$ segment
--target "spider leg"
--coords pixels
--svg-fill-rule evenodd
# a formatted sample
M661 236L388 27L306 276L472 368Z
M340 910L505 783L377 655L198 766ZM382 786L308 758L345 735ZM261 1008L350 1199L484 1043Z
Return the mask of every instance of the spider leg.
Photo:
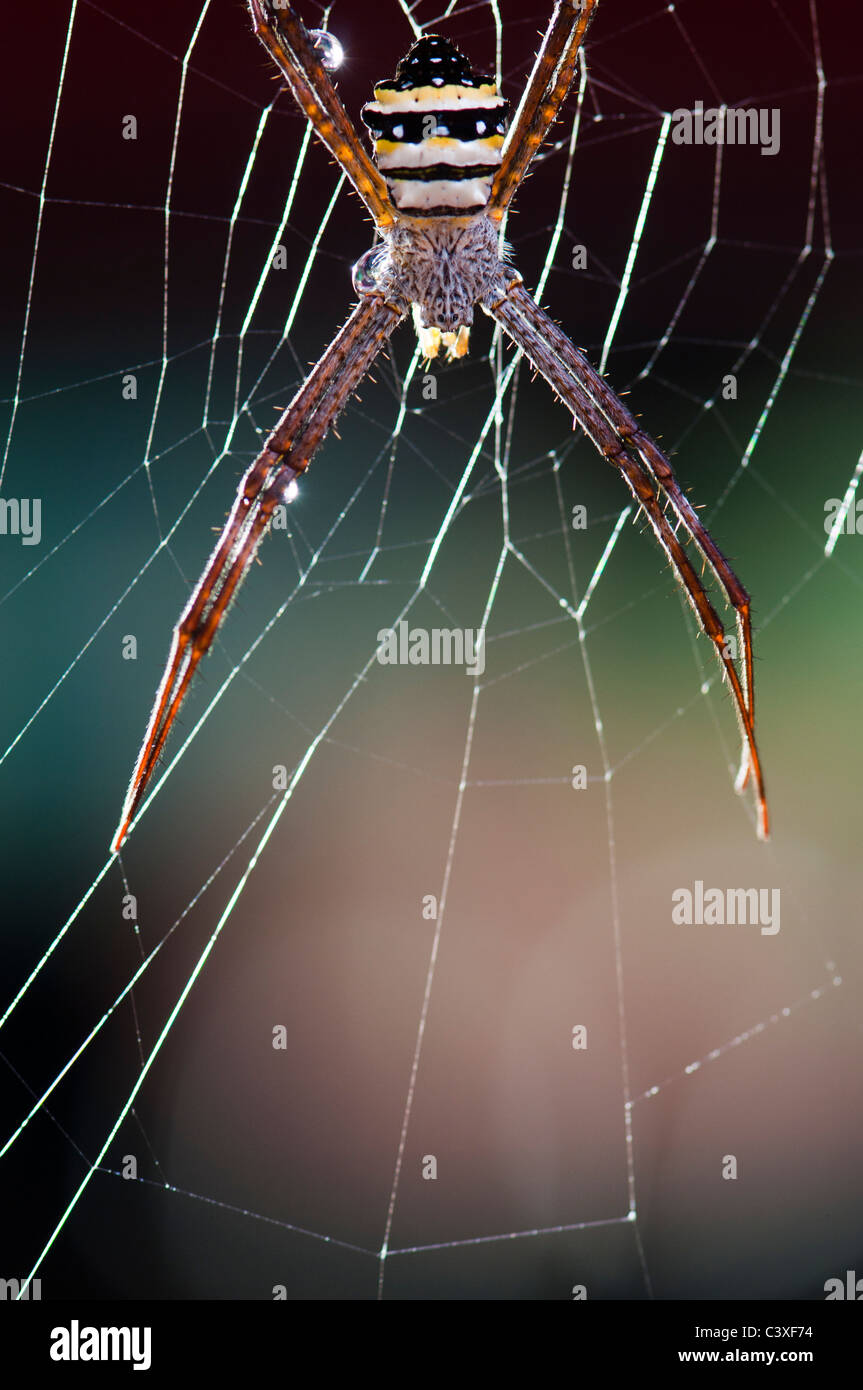
M635 499L640 503L687 596L701 628L713 643L736 706L743 748L736 789L741 792L753 774L759 839L768 837L768 812L761 764L755 740L750 598L681 490L667 458L585 358L515 280L499 300L482 305L494 317L552 387L605 458L620 470ZM678 524L683 525L696 548L713 571L736 615L742 656L741 673L729 652L726 632L689 557L665 513L661 500L663 493Z
M644 466L659 484L671 502L676 516L680 519L717 579L737 616L739 648L742 656L742 682L750 719L754 723L753 663L750 597L738 579L725 556L713 540L681 488L669 461L651 437L647 434L589 361L539 307L520 284L512 289L511 298L518 308L540 333L544 334L576 374L585 390L613 428L618 437L636 452Z
M321 62L308 29L287 0L275 4L270 0L249 0L254 31L279 67L297 104L314 127L315 133L342 167L379 228L391 227L396 219L386 183L374 165Z
M250 566L276 506L283 501L289 484L304 472L339 413L368 370L407 307L389 304L379 295L364 296L338 335L308 376L240 482L232 510L207 565L175 627L169 656L111 849L116 853L125 839L197 667L211 645L231 601Z
M289 0L249 0L249 6L256 35L268 50L281 71L293 96L324 144L340 165L370 212L378 228L382 230L393 225L396 219L385 181L363 145L320 59L307 29L295 12Z
M493 181L487 213L496 221L500 220L557 115L574 78L577 56L598 0L557 0L553 13L520 103L507 135L500 164Z

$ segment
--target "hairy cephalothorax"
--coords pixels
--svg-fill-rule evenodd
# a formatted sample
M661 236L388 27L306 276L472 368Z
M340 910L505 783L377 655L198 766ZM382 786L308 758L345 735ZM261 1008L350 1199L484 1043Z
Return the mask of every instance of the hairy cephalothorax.
M296 394L241 481L231 513L201 578L175 627L171 650L113 844L118 851L129 830L195 671L211 644L278 505L290 497L319 446L401 319L413 308L422 357L433 358L443 346L451 359L465 356L476 304L491 316L546 380L605 459L616 468L656 536L704 632L712 642L736 709L743 747L736 788L754 785L757 833L768 836L767 798L755 738L752 633L749 596L683 492L664 453L586 358L531 297L498 249L503 216L572 85L581 44L599 0L558 0L512 124L507 132L508 106L492 78L475 75L467 59L442 35L425 35L414 44L392 78L378 83L362 115L374 138L373 163L323 66L327 35L310 35L288 0L248 0L256 33L276 62L293 96L320 138L350 180L375 222L379 241L353 268L359 303ZM735 650L701 580L707 567L736 615Z
M481 215L472 217L402 218L384 237L382 245L371 250L354 267L353 283L359 294L378 294L396 305L411 304L423 358L436 358L443 343L450 358L462 357L468 350L469 333L476 304L502 299L513 276L498 253L499 229L488 217Z

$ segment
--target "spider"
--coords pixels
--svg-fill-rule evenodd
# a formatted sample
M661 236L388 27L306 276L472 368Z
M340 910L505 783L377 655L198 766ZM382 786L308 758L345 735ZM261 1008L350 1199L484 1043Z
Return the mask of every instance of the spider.
M119 852L201 659L209 649L278 504L289 498L336 418L401 320L411 311L424 358L465 356L476 305L495 320L551 387L608 463L616 468L646 517L716 654L734 700L743 748L735 790L754 784L757 835L766 840L769 816L754 729L753 653L749 596L682 490L667 458L585 357L537 304L501 249L501 220L572 86L579 50L599 0L557 0L517 111L507 132L507 105L491 78L475 76L466 58L443 36L421 37L398 65L394 80L380 82L362 115L374 138L374 161L366 151L323 65L321 49L287 0L248 0L253 26L315 132L344 171L374 220L379 240L352 269L358 304L296 394L240 483L234 505L205 569L174 630L171 649L112 847ZM732 657L726 632L679 535L681 529L713 574L736 615L739 662Z

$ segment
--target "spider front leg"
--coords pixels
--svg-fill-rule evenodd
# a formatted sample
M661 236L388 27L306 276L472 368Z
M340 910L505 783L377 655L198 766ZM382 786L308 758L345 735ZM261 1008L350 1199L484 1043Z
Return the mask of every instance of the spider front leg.
M765 787L754 731L754 700L750 603L748 594L683 494L667 458L591 365L525 291L519 279L514 279L497 299L483 304L556 392L603 456L620 471L633 495L643 509L684 590L703 632L711 639L735 703L742 740L742 757L735 788L742 792L751 774L754 780L758 838L768 839L769 825ZM663 494L678 524L683 524L697 550L715 574L736 613L742 653L742 678L729 651L725 630L661 503Z
M248 0L255 32L278 66L294 98L321 140L343 169L374 219L378 229L385 230L395 223L395 215L385 181L364 147L322 63L309 32L294 11L289 0Z
M332 424L366 373L407 307L390 304L377 294L364 297L288 406L262 450L241 480L234 505L206 568L175 627L169 656L111 849L116 854L125 839L197 667L211 645L229 605L250 566L276 506L284 500L288 485L305 471Z
M507 135L500 164L494 179L487 212L496 221L500 221L556 117L573 81L578 53L599 0L557 0L555 7L525 90Z

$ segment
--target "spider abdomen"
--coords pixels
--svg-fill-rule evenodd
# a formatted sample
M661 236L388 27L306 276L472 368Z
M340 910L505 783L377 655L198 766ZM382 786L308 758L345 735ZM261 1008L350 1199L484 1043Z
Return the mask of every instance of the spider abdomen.
M481 212L489 201L492 180L500 162L509 102L499 96L494 79L474 75L468 60L446 39L435 34L420 39L398 65L396 77L375 86L375 100L363 107L362 118L375 137L375 161L382 172L395 207L415 217L434 217Z

